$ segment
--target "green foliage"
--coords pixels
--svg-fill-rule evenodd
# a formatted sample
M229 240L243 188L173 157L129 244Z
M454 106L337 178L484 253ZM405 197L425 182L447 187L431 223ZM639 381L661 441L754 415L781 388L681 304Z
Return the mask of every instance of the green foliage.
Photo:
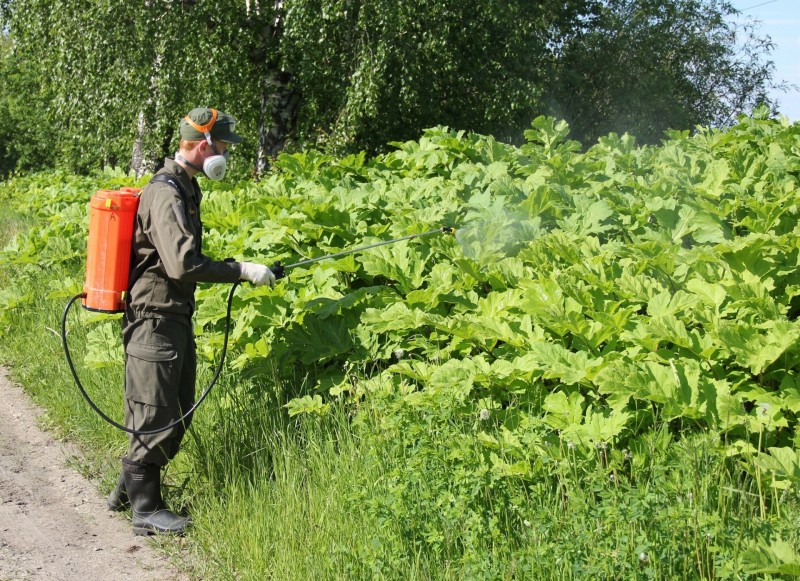
M261 174L283 148L293 151L315 148L330 152L385 152L387 142L418 139L424 128L440 125L493 136L499 140L520 144L529 119L545 112L568 120L577 139L589 144L610 131L635 133L645 144L660 141L666 129L689 130L700 124L725 125L763 100L774 70L768 59L771 43L754 34L751 27L729 25L730 7L715 0L637 0L503 1L415 0L406 2L322 0L237 0L161 2L50 0L13 0L0 8L0 72L4 81L0 89L0 174L56 167L85 174L104 167L131 167L137 175L151 171L178 148L177 124L181 116L196 106L215 106L235 116L244 141L232 157L229 175L242 179Z
M590 142L611 131L633 133L644 143L659 143L666 129L689 129L699 125L727 126L735 122L736 115L751 110L760 103L770 103L765 90L774 75L774 65L765 58L773 47L771 39L758 36L753 23L745 19L726 2L699 0L612 0L604 3L600 14L576 34L565 38L560 46L555 82L547 86L555 114L566 119L581 142Z
M436 128L384 155L338 158L314 151L280 156L274 172L257 184L215 185L203 200L208 254L288 264L384 240L454 225L457 234L426 236L292 269L274 288L244 286L237 292L230 364L244 381L218 404L234 410L240 397L248 409L277 408L293 426L338 421L344 413L359 453L347 458L349 474L330 479L343 505L358 513L358 541L331 533L334 576L349 572L397 579L410 569L433 578L698 577L793 574L797 566L797 490L800 485L798 344L798 124L742 116L733 128L671 134L661 146L638 147L631 136L608 134L583 153L563 122L537 117L519 148L473 133ZM85 204L92 189L132 181L121 174L74 179L50 174L5 183L0 195L40 216L45 227L15 237L2 254L3 268L79 267L85 232ZM207 479L267 505L258 480L270 476L278 450L259 455L263 442L285 430L243 412L196 434L194 459ZM225 290L211 284L198 289L197 332L202 357L210 365L221 342ZM108 341L104 320L89 334L85 365L104 365L98 346ZM30 288L0 295L7 305L25 304ZM314 437L298 438L301 457L314 457ZM51 289L62 297L74 279Z
M4 21L8 27L8 36L4 36L3 66L15 73L4 77L3 95L9 94L13 108L8 124L13 133L12 147L22 149L16 168L57 166L84 173L105 167L125 167L130 163L132 145L141 136L144 156L155 161L177 150L177 126L180 116L197 106L209 105L232 112L252 137L258 128L258 111L247 105L258 99L261 74L248 57L257 41L264 42L241 2L153 2L135 3L106 0L99 2L16 0L7 7ZM256 139L242 146L244 157L254 157ZM38 157L26 164L25 148L33 149ZM240 167L240 174L249 174L249 167ZM261 16L269 20L269 10Z
M500 139L519 138L521 128L541 106L541 97L551 58L549 44L557 41L558 35L573 26L578 17L592 9L594 3L582 0L567 3L515 1L502 3L479 1L464 4L454 0L393 3L371 1L354 4L334 1L292 3L288 8L282 48L288 70L293 71L311 115L301 120L299 129L307 144L315 139L338 148L365 148L373 152L392 140L417 138L419 129L440 124L493 135Z
M48 97L40 91L35 71L12 58L12 43L6 35L0 35L0 75L3 79L0 102L0 177L8 175L15 171L38 171L51 166L53 162L46 147L47 131L44 125L29 122L26 118L34 108L45 108ZM0 25L4 21L0 17Z

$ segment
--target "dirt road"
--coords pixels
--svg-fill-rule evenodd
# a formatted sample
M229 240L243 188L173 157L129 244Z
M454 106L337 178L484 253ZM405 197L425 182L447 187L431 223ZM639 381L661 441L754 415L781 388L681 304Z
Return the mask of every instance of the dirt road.
M0 581L42 581L103 580L114 581L127 579L187 581L190 577L177 571L164 556L150 546L146 538L133 536L126 515L106 511L105 500L91 483L67 465L69 459L76 456L75 448L66 443L57 441L37 427L36 419L40 412L21 388L9 382L6 371L0 367Z

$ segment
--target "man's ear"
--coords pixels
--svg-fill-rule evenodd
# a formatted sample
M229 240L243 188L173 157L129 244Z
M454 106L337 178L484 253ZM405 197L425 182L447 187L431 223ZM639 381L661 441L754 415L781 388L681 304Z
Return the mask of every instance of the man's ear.
M199 154L204 155L209 146L208 142L206 140L202 140L197 142L196 148Z

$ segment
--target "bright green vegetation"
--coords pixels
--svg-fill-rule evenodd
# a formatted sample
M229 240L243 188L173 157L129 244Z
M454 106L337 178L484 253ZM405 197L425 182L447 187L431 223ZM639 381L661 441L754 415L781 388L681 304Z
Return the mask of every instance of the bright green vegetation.
M720 0L471 0L406 0L398 3L381 0L231 0L163 2L48 0L3 0L0 11L0 176L56 168L83 173L102 166L131 167L138 176L177 149L175 130L178 119L197 105L216 105L238 119L237 130L244 136L227 174L247 177L264 174L278 153L314 148L332 153L387 152L387 141L417 139L424 128L439 125L468 129L519 145L532 118L551 114L569 121L572 135L587 144L610 132L634 134L643 143L659 143L665 129L690 129L698 125L727 126L765 100L773 84L780 84L771 55L774 45L745 13Z
M731 129L672 134L658 147L637 147L632 137L609 135L585 151L566 138L567 126L544 117L535 120L521 148L485 137L437 128L383 156L334 158L311 151L279 157L275 171L259 183L209 184L203 208L208 254L287 264L365 244L453 225L457 236L434 235L292 270L274 289L242 287L236 293L228 372L196 417L186 449L171 467L172 503L186 503L197 521L189 540L200 573L213 579L744 578L751 574L784 577L800 573L798 487L800 483L798 350L800 125L745 116ZM57 337L42 330L57 327L65 300L81 290L87 197L96 189L134 184L131 178L105 173L87 179L47 173L6 182L0 189L1 201L40 226L10 239L2 256L1 354L49 411L54 424L88 442L93 465L109 488L125 439L95 417L71 383ZM120 413L121 370L117 321L78 310L70 319L71 343L101 408ZM197 340L208 378L221 346L226 287L206 284L198 291Z

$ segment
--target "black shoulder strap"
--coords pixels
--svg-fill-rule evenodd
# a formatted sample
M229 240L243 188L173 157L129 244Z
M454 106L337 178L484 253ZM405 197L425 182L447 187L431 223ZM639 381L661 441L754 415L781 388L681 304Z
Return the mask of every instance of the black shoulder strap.
M187 199L187 193L183 188L178 180L165 174L157 174L151 178L150 182L159 182L168 183L172 185L178 190L185 199Z

